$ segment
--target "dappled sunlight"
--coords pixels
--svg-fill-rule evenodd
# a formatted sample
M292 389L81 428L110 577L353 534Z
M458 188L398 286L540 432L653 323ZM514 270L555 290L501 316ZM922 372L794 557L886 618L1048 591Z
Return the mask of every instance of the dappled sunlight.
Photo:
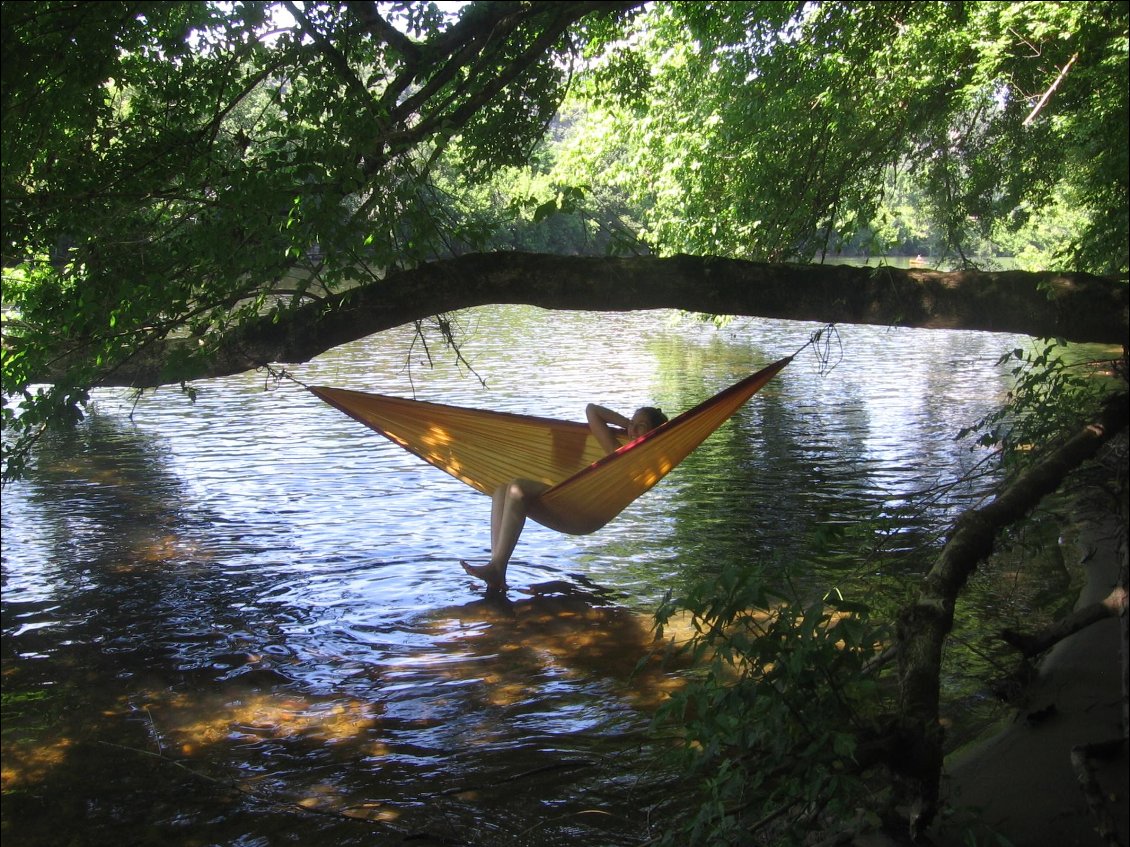
M429 629L437 638L437 645L468 652L470 661L447 664L443 672L454 678L479 678L488 686L487 700L494 705L509 705L537 697L547 673L583 680L603 680L614 683L625 698L638 708L654 708L681 684L668 642L656 640L651 617L613 606L598 606L582 596L536 596L512 602L484 601L441 610L430 616ZM498 660L483 663L482 656Z
M197 678L188 688L163 677L115 694L108 684L99 716L83 725L84 757L69 761L70 742L45 743L42 739L5 750L4 787L67 782L91 759L122 757L148 758L213 776L248 795L267 797L308 811L383 824L401 822L414 802L401 786L414 785L438 756L482 755L468 773L484 775L461 777L459 767L444 779L446 796L471 804L477 795L494 799L498 792L492 767L538 755L547 738L597 739L623 709L654 709L681 684L676 668L663 665L650 617L598 601L583 591L580 596L542 594L502 603L479 601L430 612L412 628L426 638L364 665L342 658L321 667L362 668L337 678L357 680L352 693L311 689L297 664L262 651L221 653L191 671ZM530 591L566 592L568 582L535 585ZM597 709L588 701L596 695L606 705Z
M177 574L183 577L196 575L205 576L213 572L216 553L176 532L156 533L146 533L132 540L128 550L122 557L107 567L117 573L126 573L156 566L167 568L175 564Z
M642 467L634 476L635 481L647 490L655 485L674 469L679 462L666 455L651 457L648 467Z
M720 637L719 643L725 643L739 632L742 638L758 639L770 636L775 625L785 618L783 629L774 635L786 634L798 642L807 637L826 639L839 650L850 650L863 655L865 659L877 657L891 645L880 641L864 645L849 644L856 639L835 638L837 628L843 623L857 619L853 613L828 607L823 608L821 619L809 636L804 635L799 618L804 612L800 607L781 601L770 608L748 607L735 614L725 628L726 634ZM686 610L679 610L668 619L664 626L664 636L672 647L685 648L698 641L697 661L706 663L715 657L708 635L711 623ZM756 677L773 672L775 667L772 662L754 665L742 651L728 651L722 665L733 678L749 676Z
M425 447L434 452L438 453L440 448L446 447L453 443L454 439L450 431L444 427L437 424L429 424L420 436L421 442Z
M454 435L446 428L437 424L429 423L422 432L418 434L418 442L415 446L404 444L405 448L415 452L419 452L427 461L462 480L465 475L465 469L451 448L455 441Z
M633 479L644 490L649 489L659 482L670 470L672 466L669 463L663 466L647 469L633 475Z
M369 821L389 823L394 822L401 818L402 814L399 810L378 802L369 802L350 806L345 806L339 809L340 814L353 818Z
M234 698L220 691L192 697L177 695L164 699L159 691L143 707L151 717L157 738L186 756L195 755L204 747L224 742L237 743L302 739L328 745L365 738L377 723L380 705L352 700L319 701L286 693L248 692Z
M138 763L147 759L190 768L186 773L204 773L195 762L232 769L231 785L249 796L262 793L302 809L383 823L395 822L402 814L390 804L358 797L331 778L305 782L319 770L290 774L284 762L311 755L310 765L340 745L347 760L360 756L375 759L392 754L391 748L374 737L379 718L380 705L353 699L322 700L283 691L232 691L229 685L207 691L183 692L153 689L126 696L64 738L41 737L33 725L24 739L5 738L2 780L4 792L34 790L37 785L67 784L90 773L91 763L131 757ZM265 767L254 762L271 749L279 753L297 745L282 761ZM129 728L140 721L145 725L148 743L141 743Z
M402 812L390 804L375 801L355 802L342 794L340 787L332 783L326 782L309 786L302 797L295 802L296 806L304 810L327 814L335 814L354 819L382 823L392 823L402 818Z
M0 769L0 786L4 792L27 789L43 781L51 771L65 763L69 751L74 743L72 739L66 737L53 740L25 738L13 740L5 736L3 765Z

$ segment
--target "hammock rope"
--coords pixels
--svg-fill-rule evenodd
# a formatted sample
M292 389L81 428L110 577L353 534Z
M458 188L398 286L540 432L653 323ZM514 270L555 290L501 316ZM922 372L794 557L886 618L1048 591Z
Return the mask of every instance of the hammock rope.
M827 324L811 336L808 342L794 353L794 357L806 348L811 346L817 359L819 376L825 376L833 370L843 359L843 345L837 329L834 324Z

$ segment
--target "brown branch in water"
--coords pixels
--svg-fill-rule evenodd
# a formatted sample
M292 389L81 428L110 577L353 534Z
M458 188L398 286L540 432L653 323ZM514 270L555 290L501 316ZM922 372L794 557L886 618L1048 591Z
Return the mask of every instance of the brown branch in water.
M1047 495L1056 490L1068 474L1097 453L1099 448L1127 426L1130 410L1128 395L1122 392L1109 398L1097 421L1081 428L1075 435L1008 485L991 504L966 512L955 522L952 534L923 582L918 598L900 614L897 627L899 697L899 728L906 739L905 756L895 775L898 804L907 809L911 838L917 838L933 820L939 804L943 733L939 717L941 662L945 642L952 628L957 597L981 561L991 554L998 533L1030 512Z
M1007 629L1000 632L999 637L1013 647L1021 651L1025 658L1032 658L1046 651L1058 642L1095 623L1124 613L1127 608L1128 596L1125 586L1116 586L1106 598L1076 611L1047 627L1038 633L1026 634Z

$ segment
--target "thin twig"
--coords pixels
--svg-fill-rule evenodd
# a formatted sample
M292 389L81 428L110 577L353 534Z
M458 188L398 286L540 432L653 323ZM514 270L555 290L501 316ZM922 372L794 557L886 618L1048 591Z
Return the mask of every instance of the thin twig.
M1028 116L1023 122L1023 126L1028 126L1042 109L1058 86L1065 77L1068 71L1080 54L1076 53L1071 58L1064 67L1050 87L1046 90Z

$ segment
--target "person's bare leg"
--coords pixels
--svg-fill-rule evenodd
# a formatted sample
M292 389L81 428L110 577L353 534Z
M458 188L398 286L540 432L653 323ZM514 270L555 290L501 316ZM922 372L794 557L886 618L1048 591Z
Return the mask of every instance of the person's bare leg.
M504 516L508 509L508 500L515 483L498 486L492 496L491 531L491 562L482 566L476 566L461 560L461 564L467 573L485 581L491 593L505 590L505 562L500 569L496 564L495 552L499 550L499 540L504 522Z
M489 593L504 591L506 587L505 573L509 562L525 524L529 500L545 489L545 485L528 480L519 479L498 487L493 495L491 529L491 562L483 566L473 566L462 560L462 567L470 574L486 581Z
M506 485L499 485L492 494L491 529L491 548L492 552L498 548L501 528L510 486Z

